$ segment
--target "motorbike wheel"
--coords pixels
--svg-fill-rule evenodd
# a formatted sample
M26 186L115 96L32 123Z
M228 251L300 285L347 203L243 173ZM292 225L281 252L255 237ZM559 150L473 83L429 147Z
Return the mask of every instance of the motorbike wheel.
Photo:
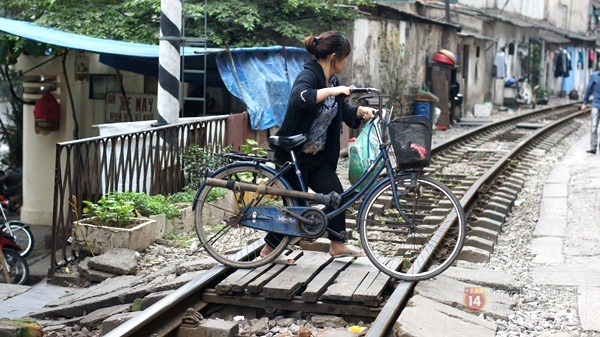
M2 227L0 227L5 234L13 237L17 245L21 248L20 255L26 257L30 254L33 249L34 245L34 238L33 234L30 229L25 225L19 222L14 221L10 221Z
M29 271L27 263L24 257L20 256L16 251L9 249L2 249L8 270L9 275L12 283L13 284L25 285L28 281L29 275ZM0 283L9 283L4 272L0 266Z

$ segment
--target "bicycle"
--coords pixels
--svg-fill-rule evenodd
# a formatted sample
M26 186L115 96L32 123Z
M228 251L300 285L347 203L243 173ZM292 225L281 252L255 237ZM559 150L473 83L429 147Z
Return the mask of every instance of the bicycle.
M328 194L308 193L296 161L295 151L306 139L305 134L286 137L269 136L269 145L289 152L292 160L280 164L268 159L228 153L223 155L233 161L213 172L207 172L207 177L198 190L194 201L195 228L203 248L220 263L236 268L255 268L271 262L284 252L293 237L315 240L327 232L329 236L345 237L345 232L338 233L326 227L328 220L344 211L361 199L356 225L359 231L361 244L369 260L384 273L397 279L415 281L429 278L441 273L454 263L461 251L466 235L466 219L464 211L458 199L447 186L438 181L424 175L423 168L430 164L432 122L422 116L401 117L388 121L394 110L382 108L384 95L376 88L354 88L350 92L377 95L380 107L373 121L379 142L380 152L364 174L348 189L340 195L334 192ZM269 231L283 235L281 242L268 256L259 257L265 236ZM290 169L294 170L302 191L292 190L291 185L282 175ZM390 147L395 155L395 168L390 157Z
M18 221L11 220L9 221L7 217L3 206L0 204L0 210L2 217L3 222L0 226L0 229L4 234L13 237L18 246L22 248L19 253L21 256L26 257L30 254L33 249L34 245L34 238L32 233L28 225Z

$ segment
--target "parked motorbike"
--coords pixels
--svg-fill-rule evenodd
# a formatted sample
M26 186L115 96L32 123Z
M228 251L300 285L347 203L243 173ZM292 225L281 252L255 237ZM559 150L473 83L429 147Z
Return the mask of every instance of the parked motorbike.
M22 205L22 168L13 168L9 166L7 162L4 159L0 161L7 168L4 170L0 170L0 202L4 208L12 212L18 212Z
M506 81L505 87L514 89L516 92L514 97L517 105L533 105L535 108L534 94L531 86L528 81L527 77L523 77L518 80L511 78Z
M8 283L24 285L28 282L29 274L29 270L28 265L24 257L19 254L20 248L11 236L5 235L0 231L0 246L4 260L5 261L0 261L0 283Z
M0 231L4 233L4 234L13 238L17 245L21 248L20 253L21 256L26 257L30 254L33 249L34 245L34 238L29 225L16 220L8 220L8 219L4 210L4 206L0 202L0 213L2 218L0 220Z

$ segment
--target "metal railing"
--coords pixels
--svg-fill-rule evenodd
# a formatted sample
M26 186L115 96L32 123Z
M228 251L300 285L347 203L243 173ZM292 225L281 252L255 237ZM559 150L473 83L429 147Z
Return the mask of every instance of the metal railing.
M108 191L129 191L142 192L152 195L167 195L181 191L185 184L183 156L191 144L196 144L204 149L217 151L225 145L227 129L235 130L235 123L228 122L229 115L186 123L163 126L137 132L58 143L56 147L55 180L52 228L51 264L48 275L51 280L56 270L75 258L76 252L72 250L69 242L73 223L81 214L75 214L70 203L75 196L77 210L81 213L82 200L96 201Z

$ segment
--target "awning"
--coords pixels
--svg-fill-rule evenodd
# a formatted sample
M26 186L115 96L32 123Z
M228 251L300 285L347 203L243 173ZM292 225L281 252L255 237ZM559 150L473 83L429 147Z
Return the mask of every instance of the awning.
M538 38L547 42L557 44L567 44L571 42L571 40L570 39L558 34L551 31L540 29L538 33Z
M49 28L41 27L33 23L3 18L0 18L0 30L9 34L19 36L23 38L66 48L102 54L118 55L125 56L158 58L159 53L159 47L160 46L96 38L80 35ZM204 51L204 48L185 48L185 55L194 55L196 51ZM219 48L209 48L208 52L216 52L224 50Z
M292 83L302 68L305 60L310 56L304 48L275 46L273 47L237 48L228 50L219 48L182 48L184 52L186 69L204 69L204 55L208 54L207 69L219 72L220 76L207 76L207 86L225 86L235 96L245 103L250 116L252 129L262 130L282 124ZM33 23L0 18L0 31L31 40L66 48L100 54L100 62L115 68L149 76L158 77L158 64L159 46L134 43L89 37L38 26ZM198 78L186 76L185 82L197 82Z
M466 37L470 37L481 40L484 40L496 42L498 40L491 37L485 36L484 35L469 31L465 30L461 30L463 31L457 33L458 36Z

